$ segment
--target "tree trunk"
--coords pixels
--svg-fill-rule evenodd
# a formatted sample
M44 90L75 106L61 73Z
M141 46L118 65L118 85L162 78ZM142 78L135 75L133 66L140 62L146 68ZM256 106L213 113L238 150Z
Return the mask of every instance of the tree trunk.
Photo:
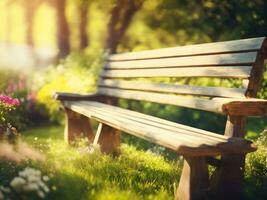
M117 0L117 3L113 8L111 12L111 17L108 24L108 35L106 41L106 49L108 49L110 54L111 53L116 53L117 47L125 33L131 22L133 18L135 13L142 7L143 1L141 0Z
M80 5L79 9L80 19L79 30L80 28L80 49L84 49L85 48L89 45L88 36L86 31L88 19L87 20L88 14L88 10L89 2L87 1L83 1Z
M34 46L33 33L33 28L34 16L36 12L37 7L38 5L34 2L29 2L25 1L24 4L25 12L26 28L26 43L30 46Z
M57 40L59 51L59 57L61 58L66 57L69 53L70 52L69 37L70 34L68 25L65 13L66 1L67 0L55 0L55 6L57 18Z

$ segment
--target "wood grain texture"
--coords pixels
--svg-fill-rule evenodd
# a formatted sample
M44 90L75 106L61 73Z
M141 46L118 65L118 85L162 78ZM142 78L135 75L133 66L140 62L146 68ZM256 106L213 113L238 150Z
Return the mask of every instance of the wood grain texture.
M208 137L224 141L229 138L229 137L217 134L204 130L184 125L180 124L167 120L156 117L138 112L127 109L125 109L115 106L100 103L91 101L83 101L82 104L86 106L92 106L96 108L101 108L101 107L105 109L105 112L111 112L109 113L120 115L126 118L128 118L135 121L139 121L145 123L161 127L167 129L186 133L187 134L195 134L199 135L200 134L204 137Z
M75 101L84 100L100 100L101 98L101 96L100 95L95 93L87 94L68 93L64 92L56 92L53 94L53 98L57 100L64 101L64 100L69 101L73 101L77 100Z
M216 67L196 67L166 68L145 69L111 70L105 70L101 73L101 77L108 78L131 78L148 77L146 78L153 77L211 77L234 78L241 78L245 79L250 77L250 73L252 68L251 66L237 66L233 67L229 66L220 66Z
M208 167L204 157L185 157L184 162L184 164L180 180L175 199L178 200L204 200L208 198L209 180Z
M99 146L100 145L101 152L108 154L114 155L114 156L119 154L120 152L120 148L119 150L120 144L120 131L113 128L113 127L106 125L108 124L104 124L103 123L102 128L98 141Z
M213 87L203 87L199 86L183 85L172 84L154 83L135 81L114 80L108 79L101 79L98 84L99 86L116 88L123 89L128 89L144 91L149 91L166 93L185 94L197 95L201 96L222 97L234 97L239 98L244 97L244 92L245 94L246 89L239 88L235 88Z
M235 52L250 51L255 51L260 49L263 41L265 38L261 36L260 38L256 38L237 40L220 42L201 44L183 46L168 48L166 48L151 50L118 54L111 55L108 60L117 61L126 60L145 59L180 56L188 56L197 55L214 54Z
M94 146L97 145L100 135L102 131L103 125L102 123L99 123L96 133L94 138L93 143Z
M65 142L69 143L69 144L73 142L76 138L81 137L87 137L89 141L93 141L94 136L93 134L93 130L92 130L89 118L76 112L74 112L71 110L67 108L65 108L66 121L65 124L64 138Z
M104 109L99 109L94 106L90 106L86 104L79 102L69 102L64 106L66 106L75 111L85 115L96 119L99 121L112 127L126 132L147 140L154 143L159 144L166 147L185 155L216 155L221 154L225 151L237 151L245 152L249 151L254 150L250 143L244 140L227 140L222 141L214 139L214 140L208 137L202 137L201 134L185 134L185 132L179 131L175 132L169 129L153 125L149 123L134 120L126 117L128 115L117 115L108 111ZM240 146L237 148L235 147Z
M180 67L206 66L214 66L229 65L227 66L236 65L249 65L255 62L256 58L257 52L244 52L246 53L223 54L195 56L191 57L177 57L171 58L153 59L143 60L123 61L111 62L107 62L105 68L110 69L131 69L157 68Z
M245 154L237 154L234 153L230 154L226 154L222 155L221 160L220 167L216 169L211 179L211 193L212 199L225 200L225 199L234 200L241 200L245 198L243 198L242 189L244 172L245 160ZM235 116L228 116L225 132L225 135L232 137L244 137L245 133L245 129L246 119L245 117Z
M208 111L219 113L222 113L222 110L218 102L209 100L207 99L203 99L191 97L179 96L171 94L164 94L148 92L138 91L126 90L110 88L105 88L99 87L98 89L98 93L103 95L110 96L114 96L120 98L131 99L136 100L153 102L157 103L173 105L191 108Z
M229 115L242 116L262 116L267 115L267 101L261 100L263 101L235 101L227 103L222 105L223 112Z
M246 93L246 96L251 98L256 97L258 91L260 87L264 69L264 61L267 57L267 38L265 38L260 49L260 50L257 55L256 60L251 71L249 82Z

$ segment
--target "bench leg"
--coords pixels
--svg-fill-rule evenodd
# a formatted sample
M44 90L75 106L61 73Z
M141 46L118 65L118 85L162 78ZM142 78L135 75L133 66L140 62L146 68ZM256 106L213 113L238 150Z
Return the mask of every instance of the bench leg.
M67 108L65 108L66 119L64 135L64 140L68 143L70 143L74 141L76 137L80 137L84 136L88 138L89 141L93 141L94 136L93 133L91 126L90 119L83 115L81 115Z
M117 130L105 124L102 124L101 131L101 132L98 139L98 143L100 146L101 151L108 154L117 155L119 154L120 138L120 132Z
M207 165L205 157L186 157L185 156L183 169L176 195L176 200L203 200L207 199L207 195L209 184L208 165Z
M245 160L245 154L228 154L222 155L221 160L221 164L216 170L211 178L211 195L213 199L220 200L238 200L242 199L242 189L244 172ZM245 117L232 116L228 116L228 118L226 126L225 135L233 137L243 137L245 132Z

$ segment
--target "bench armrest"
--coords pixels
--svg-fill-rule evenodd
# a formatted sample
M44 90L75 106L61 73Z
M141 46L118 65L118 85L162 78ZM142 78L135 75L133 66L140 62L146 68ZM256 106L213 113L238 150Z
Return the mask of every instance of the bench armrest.
M214 100L219 101L222 105L222 111L227 114L229 115L244 116L262 116L267 115L267 100L261 99L251 98L245 99L225 98L214 98Z
M60 92L56 92L53 94L53 98L57 99L55 100L66 101L72 101L89 100L95 100L99 99L99 98L101 95L95 93L87 94L80 94L70 93Z

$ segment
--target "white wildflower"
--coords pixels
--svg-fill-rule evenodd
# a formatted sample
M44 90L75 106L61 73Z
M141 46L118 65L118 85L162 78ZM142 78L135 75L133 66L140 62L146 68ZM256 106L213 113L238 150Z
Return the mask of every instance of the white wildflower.
M10 186L16 191L20 191L21 190L23 185L26 183L25 179L24 179L20 177L17 177L13 178L14 179L10 182Z
M30 183L32 184L28 184L23 187L23 191L28 192L37 191L39 188L37 184Z
M39 191L38 189L37 194L40 198L44 198L45 196L44 191L43 193L40 189Z
M41 181L41 177L39 176L37 176L31 175L27 177L28 181L31 182L37 182Z
M11 192L10 188L2 186L0 186L0 191L7 193L10 193Z
M43 175L43 180L47 182L48 180L49 182L49 177L45 175L44 177Z
M43 186L43 190L47 193L51 190L45 185Z

